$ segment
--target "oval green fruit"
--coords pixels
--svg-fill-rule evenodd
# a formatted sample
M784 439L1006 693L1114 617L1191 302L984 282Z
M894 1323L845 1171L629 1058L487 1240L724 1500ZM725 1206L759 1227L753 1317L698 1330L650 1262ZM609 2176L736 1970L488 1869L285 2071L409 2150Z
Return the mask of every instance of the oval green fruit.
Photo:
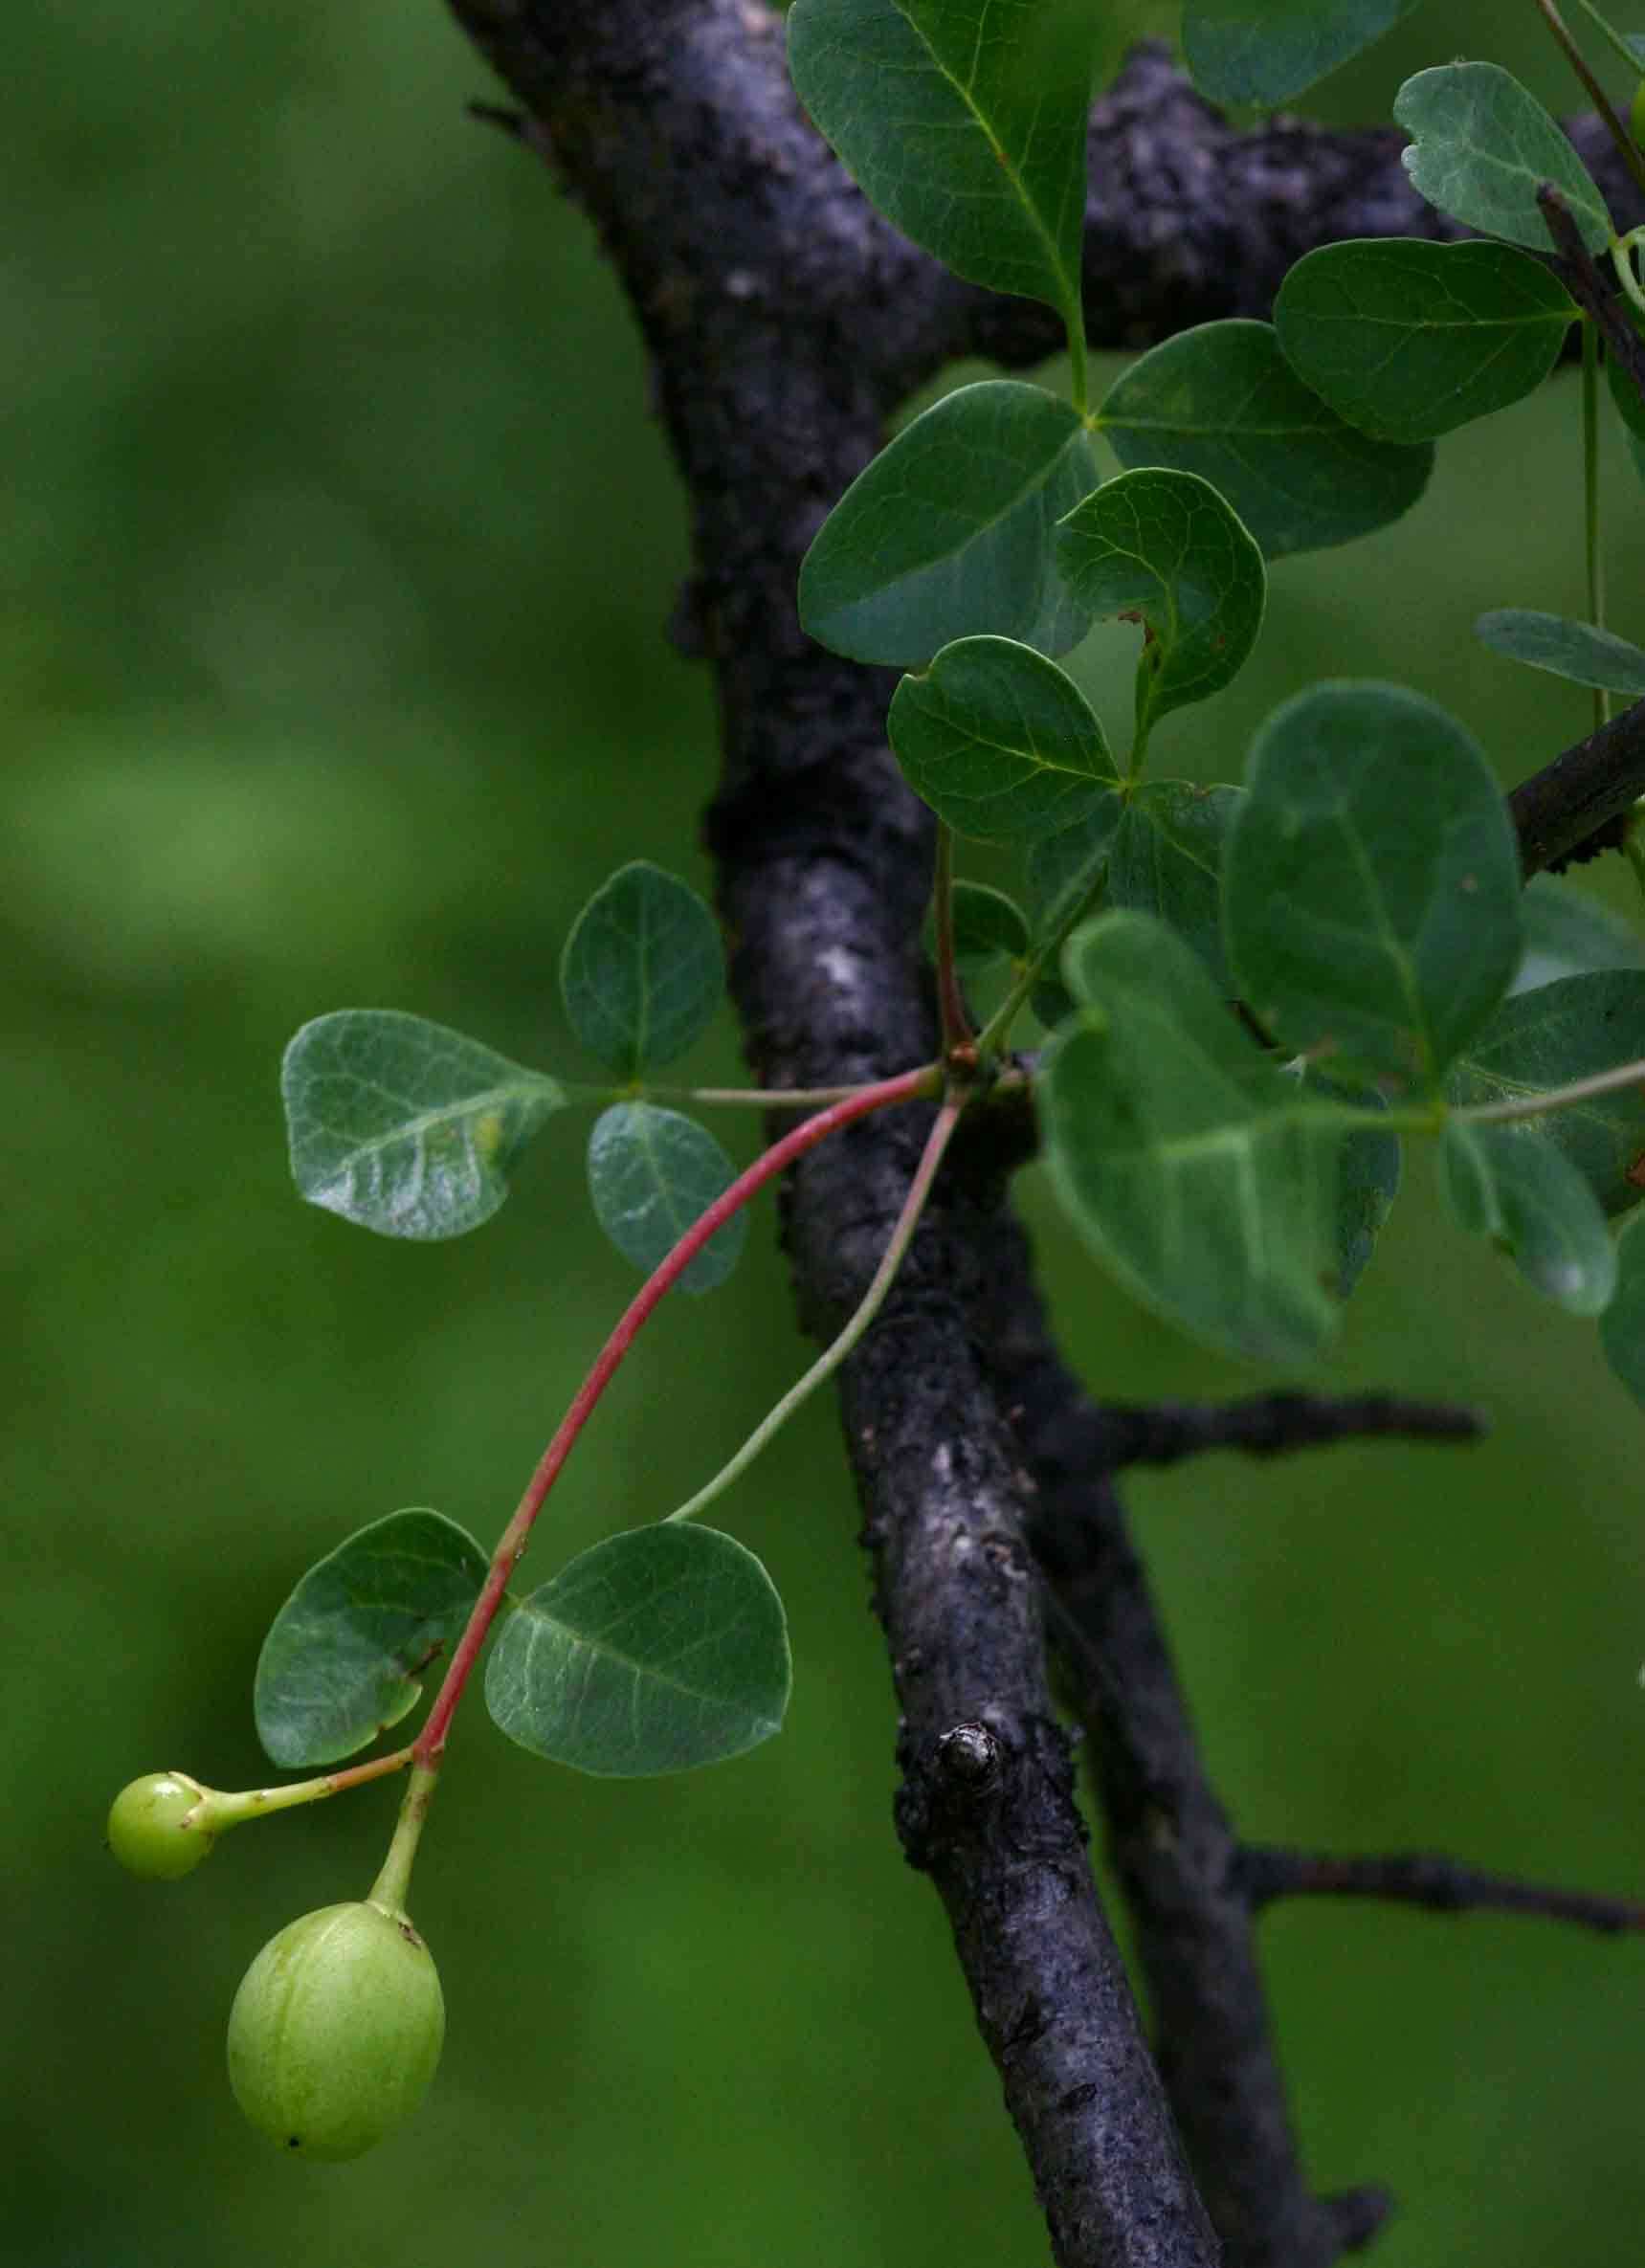
M207 1826L206 1790L188 1775L176 1772L152 1773L131 1783L117 1796L108 1815L106 1840L115 1857L132 1873L152 1879L176 1879L191 1871L211 1851L216 1835Z
M443 1998L433 1960L409 1918L384 1904L340 1903L308 1914L282 1929L255 1959L236 1993L228 2027L228 2064L233 2090L249 2122L291 2155L331 2161L350 2160L372 2146L412 2113L433 2075L445 2033Z

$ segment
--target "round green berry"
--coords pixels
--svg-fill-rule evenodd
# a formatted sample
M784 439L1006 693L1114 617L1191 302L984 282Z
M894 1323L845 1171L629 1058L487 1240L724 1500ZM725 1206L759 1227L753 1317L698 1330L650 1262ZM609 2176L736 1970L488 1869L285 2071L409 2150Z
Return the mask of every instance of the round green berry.
M213 1847L216 1834L208 1826L208 1791L186 1774L161 1771L133 1781L117 1795L108 1816L106 1840L115 1857L132 1873L151 1879L176 1879L193 1870Z
M339 1903L308 1914L282 1929L256 1957L236 1994L229 2022L228 2061L232 2088L248 2121L291 2155L331 2161L353 2159L375 2145L412 2113L433 2077L444 2038L444 2005L437 1971L424 1941L405 1915L376 1902Z

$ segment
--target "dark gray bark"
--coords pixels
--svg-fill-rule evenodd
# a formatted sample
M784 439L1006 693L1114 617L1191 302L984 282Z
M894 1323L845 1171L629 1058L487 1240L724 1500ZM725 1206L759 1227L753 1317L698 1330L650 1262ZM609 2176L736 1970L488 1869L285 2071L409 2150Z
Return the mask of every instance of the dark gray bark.
M898 1827L909 1860L931 1874L1063 2268L1320 2268L1373 2233L1385 2205L1374 2190L1320 2202L1302 2180L1269 2027L1236 1840L1206 1777L1152 1602L1109 1479L1114 1438L1054 1355L987 1132L958 1145L889 1303L843 1375L844 1423L900 1705ZM904 789L883 745L888 680L811 645L794 614L797 566L828 509L879 444L890 411L949 358L978 352L1019 367L1059 344L1046 311L959 285L873 214L799 112L783 71L781 26L752 0L454 0L456 12L525 108L522 138L545 157L600 234L645 334L668 434L691 502L694 566L675 634L716 671L722 778L707 820L749 1059L764 1084L800 1087L874 1078L933 1056L937 1018L918 938L931 873L930 821ZM1094 343L1139 346L1217 315L1264 315L1285 268L1311 246L1347 235L1449 233L1413 197L1391 133L1324 134L1292 122L1240 137L1196 98L1160 51L1143 50L1092 117L1087 290ZM802 1322L828 1336L858 1301L900 1209L928 1116L913 1108L867 1121L805 1158L785 1193L785 1234ZM1068 1746L1047 1687L1042 1627L1048 1607L1097 1736L1101 1802L1137 1923L1169 2109L1090 1876ZM1186 2172L1173 2109L1224 2250Z

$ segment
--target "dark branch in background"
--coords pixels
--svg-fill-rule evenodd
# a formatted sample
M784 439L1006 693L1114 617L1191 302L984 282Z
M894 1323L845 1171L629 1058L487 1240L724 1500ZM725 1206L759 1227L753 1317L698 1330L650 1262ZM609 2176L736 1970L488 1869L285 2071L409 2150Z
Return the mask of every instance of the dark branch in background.
M898 1823L908 1857L933 1877L1063 2268L1212 2268L1217 2248L1189 2179L1088 1868L1068 1751L1044 1679L1041 1589L1092 1725L1100 1796L1137 1927L1166 2086L1231 2268L1322 2268L1373 2235L1388 2207L1378 2190L1316 2201L1302 2179L1267 2018L1235 1840L1209 1785L1146 1584L1103 1465L1102 1423L1051 1350L998 1164L983 1140L946 1171L886 1310L841 1374L845 1422L901 1715ZM825 514L879 444L891 411L951 358L976 352L1020 367L1061 343L1045 312L959 285L875 216L797 111L782 64L780 25L742 0L453 0L532 122L526 135L590 218L636 313L692 513L693 576L676 617L681 642L713 663L722 719L722 780L707 821L748 1055L767 1086L858 1082L930 1057L937 1021L919 935L931 875L931 823L890 764L882 730L890 679L820 651L799 633L793 599L799 561ZM1290 122L1238 135L1150 48L1093 112L1087 277L1094 344L1139 347L1218 315L1265 315L1282 274L1302 252L1345 236L1451 233L1413 196L1392 133L1331 135ZM858 1301L896 1217L924 1133L922 1111L875 1118L807 1158L786 1192L785 1234L803 1324L826 1337ZM1612 166L1589 135L1582 145L1623 211Z
M1626 313L1620 293L1611 284L1588 250L1580 229L1566 198L1554 184L1544 183L1536 199L1559 251L1558 273L1574 299L1597 326L1612 358L1625 369L1637 391L1645 398L1645 345Z
M1160 2069L1231 2268L1327 2268L1346 2249L1368 2240L1389 2207L1382 2190L1356 2190L1339 2199L1313 2196L1302 2173L1260 1971L1250 1904L1238 1878L1240 1843L1208 1776L1163 1628L1105 1462L1110 1413L1092 1402L1053 1348L1020 1229L1001 1214L989 1244L985 1342L998 1397L1010 1411L1037 1490L1029 1534L1046 1580L1049 1631L1063 1665L1070 1705L1089 1729L1091 1760L1114 1861L1135 1921L1138 1957L1151 2004Z
M1278 1392L1223 1404L1094 1405L1098 1468L1113 1473L1135 1464L1167 1464L1216 1449L1264 1456L1372 1438L1448 1444L1474 1442L1485 1434L1485 1421L1475 1412L1451 1405L1423 1403L1377 1393L1338 1397Z
M1237 1880L1255 1909L1279 1899L1302 1896L1332 1896L1411 1903L1447 1914L1492 1911L1568 1922L1606 1934L1645 1932L1645 1904L1538 1885L1469 1867L1440 1855L1410 1854L1383 1857L1335 1856L1278 1847L1245 1845L1238 1857Z
M1637 701L1516 788L1507 798L1526 877L1585 859L1601 850L1620 846L1622 831L1636 799L1645 792L1645 701Z

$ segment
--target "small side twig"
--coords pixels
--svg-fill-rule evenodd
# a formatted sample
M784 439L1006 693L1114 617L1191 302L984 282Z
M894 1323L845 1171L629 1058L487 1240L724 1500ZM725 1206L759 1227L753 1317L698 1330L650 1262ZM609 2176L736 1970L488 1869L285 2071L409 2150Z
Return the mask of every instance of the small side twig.
M1213 1450L1232 1450L1254 1456L1269 1456L1356 1439L1392 1438L1407 1442L1465 1443L1481 1438L1487 1424L1479 1414L1459 1406L1407 1400L1385 1393L1326 1397L1291 1392L1277 1392L1223 1404L1167 1403L1145 1406L1103 1405L1100 1416L1102 1461L1109 1472L1137 1464L1168 1464Z
M1588 248L1567 199L1554 183L1543 182L1537 192L1537 202L1560 256L1561 279L1597 327L1612 357L1624 368L1634 386L1645 398L1645 346L1623 309L1620 294L1612 287Z
M1416 1904L1442 1913L1495 1911L1567 1922L1606 1934L1645 1932L1645 1903L1564 1890L1478 1869L1442 1856L1426 1854L1343 1857L1272 1846L1242 1846L1237 1861L1237 1877L1254 1911L1287 1896L1336 1896Z
M1637 701L1523 782L1508 796L1509 813L1519 841L1523 873L1527 877L1589 855L1589 846L1603 847L1598 838L1632 812L1635 799L1645 791L1645 700Z

